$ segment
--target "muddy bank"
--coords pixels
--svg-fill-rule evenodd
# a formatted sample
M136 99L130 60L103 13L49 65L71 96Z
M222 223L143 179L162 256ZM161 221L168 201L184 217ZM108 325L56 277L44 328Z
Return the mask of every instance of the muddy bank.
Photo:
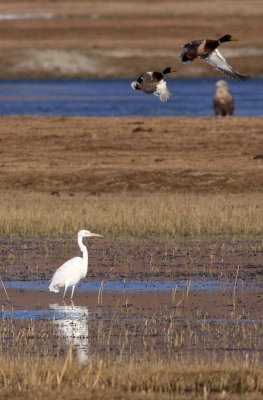
M93 281L130 279L143 280L163 280L167 281L181 279L194 281L199 279L208 280L221 280L227 282L234 282L238 269L238 278L240 282L260 287L262 257L263 251L261 238L255 239L218 239L178 238L174 239L156 238L115 238L109 237L100 239L100 241L88 241L89 255L89 271L86 279ZM1 239L0 269L2 279L23 280L46 280L50 279L55 270L67 260L80 253L75 239L19 239L13 238L11 239Z
M197 118L153 117L0 117L1 131L0 140L2 144L0 171L0 185L2 190L25 191L44 192L56 195L62 193L74 195L79 192L95 194L124 191L147 192L162 191L166 192L237 193L246 193L261 192L263 187L262 134L262 118L226 118L220 119L205 117Z
M128 356L185 360L189 361L228 360L262 360L262 289L261 285L262 269L262 239L220 239L180 238L176 240L161 238L104 238L99 242L89 243L89 272L84 282L97 282L97 290L76 287L74 303L70 302L70 289L64 303L61 293L49 293L48 280L59 265L77 253L75 240L32 239L1 239L0 275L3 280L0 284L1 310L0 332L2 336L1 347L3 354L37 355L64 355L71 344L75 356L82 362L87 362L91 356L109 357ZM129 290L130 279L144 284L145 290ZM121 284L119 289L106 289L107 281ZM174 286L166 290L162 282L174 282ZM156 288L151 284L152 289L148 290L147 285L150 281L155 283ZM10 280L19 280L13 289ZM34 290L34 284L39 284L40 290ZM196 285L197 281L203 283L203 287Z

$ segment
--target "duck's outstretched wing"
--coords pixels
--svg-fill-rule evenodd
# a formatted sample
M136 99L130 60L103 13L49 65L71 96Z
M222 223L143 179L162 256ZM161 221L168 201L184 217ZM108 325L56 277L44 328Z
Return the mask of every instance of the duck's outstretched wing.
M156 89L154 93L154 94L159 97L159 98L162 102L166 102L167 101L171 98L172 94L168 89L166 82L163 80L162 80L156 85Z
M132 82L131 85L134 90L140 90L144 92L149 94L153 94L159 97L159 99L163 102L168 101L171 97L172 96L171 92L169 92L166 82L162 79L163 74L156 72L146 72L142 74L141 74L137 81L136 82Z
M247 76L242 75L236 72L233 68L226 60L219 51L220 50L216 49L215 50L211 52L207 55L200 57L206 61L216 69L223 73L229 77L234 79L237 80L246 80L250 78Z
M190 62L197 57L197 52L199 47L203 42L204 44L204 40L194 40L188 43L187 43L181 47L181 50L179 54L179 58L181 62L185 63Z
M153 93L156 91L158 82L154 79L153 74L152 72L146 72L142 74L141 75L138 79L138 82L140 86L140 89L146 93Z
M158 82L153 77L152 72L146 72L142 74L141 74L138 79L137 82L132 82L131 87L136 90L140 90L146 93L147 93L151 94L155 92L157 87Z

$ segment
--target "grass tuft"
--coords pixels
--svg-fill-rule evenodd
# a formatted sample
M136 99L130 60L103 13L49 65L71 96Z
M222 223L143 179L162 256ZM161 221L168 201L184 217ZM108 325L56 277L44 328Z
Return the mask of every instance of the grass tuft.
M206 365L199 363L176 363L171 360L162 361L158 360L152 361L131 359L118 362L94 358L85 365L78 364L72 356L70 349L64 360L51 358L15 358L8 360L4 357L0 357L0 388L6 393L25 393L29 391L33 393L45 393L48 399L51 393L70 394L74 399L79 393L80 399L93 393L96 398L103 399L106 393L111 394L113 398L129 398L132 394L136 399L140 395L147 395L147 398L154 399L156 394L160 396L167 395L185 395L204 396L204 391L211 395L232 393L241 394L251 393L263 394L263 388L262 367L256 363L252 365L232 363L217 363Z

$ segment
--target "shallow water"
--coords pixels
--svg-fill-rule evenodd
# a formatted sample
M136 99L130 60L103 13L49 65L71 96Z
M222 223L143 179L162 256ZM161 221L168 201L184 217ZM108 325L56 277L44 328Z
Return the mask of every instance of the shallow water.
M191 280L191 281L182 279L182 280L167 281L163 280L124 280L102 281L83 281L78 284L76 290L84 292L92 292L102 290L112 292L135 292L139 291L144 292L157 292L170 291L176 288L179 291L185 290L189 285L192 290L220 290L232 288L234 283L230 284L229 282L216 280ZM48 290L49 281L41 280L28 280L24 281L18 280L12 280L8 281L4 281L4 286L8 289L33 290L44 291Z
M2 253L2 276L4 287L0 281L0 293L2 304L0 319L0 333L1 337L0 352L10 354L64 355L70 345L81 362L86 362L94 355L115 357L120 355L170 357L209 357L212 351L214 357L234 357L261 356L263 334L262 303L263 299L262 280L262 239L222 240L184 239L180 243L172 241L157 239L146 241L136 240L105 243L91 249L91 269L88 277L78 285L74 294L74 305L70 300L71 289L63 302L63 290L58 293L48 292L49 280L59 257L67 259L74 254L76 244L73 240L65 248L64 241L48 242L49 255L45 258L44 244L36 239L1 241ZM15 265L7 264L7 256L10 252L16 256ZM149 254L153 255L156 271L149 270ZM113 257L120 247L123 255L116 261ZM126 269L126 259L132 259L132 268ZM111 252L104 252L105 248L112 248ZM114 264L114 272L109 272Z
M251 355L257 354L262 342L263 320L255 316L243 315L233 305L221 314L217 311L219 303L213 304L213 297L220 302L223 292L217 291L209 298L205 297L207 303L211 303L215 313L202 312L200 306L205 303L192 291L189 299L178 292L175 304L171 304L171 294L166 292L152 293L132 292L128 295L131 303L124 299L122 303L116 298L112 297L110 304L106 298L101 306L92 304L91 296L97 297L96 293L91 292L88 298L81 293L77 294L77 301L83 304L87 301L89 305L78 305L61 303L50 303L43 306L38 305L39 297L45 296L46 300L52 300L52 294L36 291L31 295L31 305L24 309L18 299L18 308L3 307L0 313L1 349L5 352L24 354L63 355L71 345L75 355L82 363L88 362L90 358L95 355L107 356L130 355L172 357L186 357L190 351L199 358L201 353L204 357L212 351L214 355L230 357L232 351L235 357L244 353ZM185 304L181 303L178 299L185 299ZM61 295L56 295L57 300L61 299ZM27 292L21 291L20 297ZM163 293L164 297L159 296Z
M80 306L76 306L72 303L71 305L67 305L56 303L50 305L49 309L24 309L20 310L12 309L2 309L0 312L0 319L27 320L48 320L52 321L59 320L73 321L77 320L86 323L89 321L102 321L119 323L117 322L137 322L142 323L148 320L149 316L135 315L127 316L119 315L111 310L106 308L100 313L95 311L96 309ZM224 318L206 317L186 316L184 317L174 317L174 320L179 323L197 323L195 324L208 323L218 324L227 323L231 323L231 324L240 322L248 324L253 323L258 323L263 325L263 319L247 318L242 320L229 316ZM160 316L155 317L155 321L162 321L166 318ZM61 325L64 322L60 322Z
M145 116L149 115L166 116L214 116L213 105L213 98L216 82L225 77L219 76L218 79L212 78L180 79L168 79L169 88L173 95L171 101L162 104L156 96L133 91L130 86L132 79L70 80L56 80L0 81L0 115L24 115L105 116ZM235 97L236 115L241 116L259 116L263 114L263 78L254 78L244 82L228 81L231 90Z

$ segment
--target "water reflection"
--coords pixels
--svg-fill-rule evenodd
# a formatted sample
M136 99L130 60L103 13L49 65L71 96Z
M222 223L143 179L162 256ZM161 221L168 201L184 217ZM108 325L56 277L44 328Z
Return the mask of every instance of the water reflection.
M58 332L65 341L67 346L71 345L76 352L80 362L84 363L88 361L89 355L89 334L88 327L89 311L87 307L76 306L72 303L71 305L67 305L65 304L52 304L49 306L49 310L52 311L54 317L53 319L53 323Z

